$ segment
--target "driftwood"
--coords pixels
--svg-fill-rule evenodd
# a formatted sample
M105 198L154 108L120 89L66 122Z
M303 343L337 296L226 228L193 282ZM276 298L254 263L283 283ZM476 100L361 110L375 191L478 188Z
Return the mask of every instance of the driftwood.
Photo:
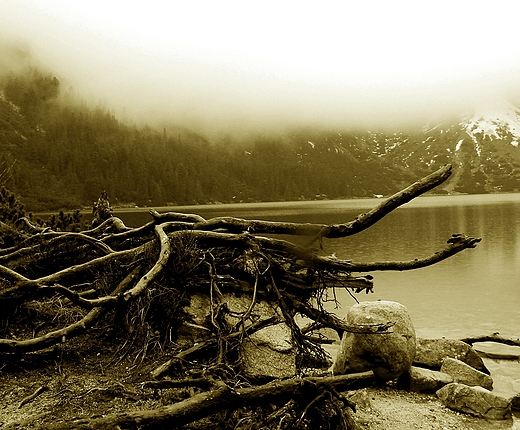
M343 375L335 377L311 377L277 381L254 387L234 389L223 383L214 383L215 389L199 393L183 401L157 409L115 414L103 417L64 423L45 427L51 429L109 429L130 428L153 429L166 428L172 426L179 427L223 410L233 410L252 405L259 406L264 404L277 403L284 404L291 400L308 404L321 395L323 391L336 392L369 386L376 381L372 371L357 374ZM172 381L166 382L158 387L163 389L183 384L188 386L189 380L178 384ZM351 407L355 406L342 396L338 399L344 401L345 406ZM149 388L157 388L157 383L152 383ZM195 385L202 385L202 381L196 381Z
M499 333L494 333L490 335L483 335L460 339L462 341L471 345L475 343L482 342L494 342L512 346L520 346L520 339L515 339L509 338L499 335Z
M468 237L458 234L449 239L446 248L427 257L409 261L359 263L316 254L316 250L271 237L258 236L259 233L307 235L313 237L312 242L324 237L341 237L350 235L369 227L391 211L444 181L451 174L451 166L446 166L389 198L377 207L348 223L328 226L313 224L281 223L264 221L252 221L230 218L217 218L205 221L200 216L174 213L161 214L151 210L154 222L137 229L128 229L119 219L112 217L94 229L80 233L52 232L41 232L22 242L19 248L1 256L0 277L0 302L19 303L61 293L75 304L92 309L85 321L78 321L45 337L27 340L0 339L0 352L21 351L34 351L48 347L85 330L89 322L107 309L135 299L140 296L168 264L172 242L189 243L207 255L211 249L220 248L235 249L257 253L279 283L290 287L296 296L302 297L304 302L324 286L321 280L324 274L329 274L326 287L343 287L357 292L373 290L371 276L353 276L352 273L379 270L408 270L434 264L467 248L473 248L480 239ZM81 298L73 288L79 278L83 282L92 282L92 274L111 265L130 265L154 252L158 243L159 247L158 255L150 261L148 270L138 278L136 284L126 290L90 299ZM21 267L27 272L26 248L30 248L33 262L35 253L47 254L42 249L59 250L59 242L75 247L60 253L75 262L50 274L30 279L17 269ZM84 259L82 252L96 253L94 258ZM155 240L144 234L150 231L155 230ZM72 278L71 285L64 285ZM137 246L125 247L126 243Z
M226 379L213 377L211 369L225 367L240 372L232 358L241 343L257 330L281 321L290 328L294 345L300 355L322 353L320 338L312 334L325 326L336 330L340 336L345 331L383 333L392 328L390 324L353 328L321 306L328 289L343 288L353 293L370 292L374 289L372 276L362 273L379 270L409 270L434 264L469 248L474 248L480 239L454 233L444 248L427 256L409 261L355 262L325 255L320 246L322 238L339 238L355 234L371 226L393 210L445 181L451 175L451 166L446 166L390 197L373 209L349 222L333 225L275 222L222 217L207 220L198 215L150 210L152 221L137 228L129 228L117 217L112 216L94 228L79 233L57 232L33 226L27 218L20 221L18 228L22 228L18 245L0 251L0 354L11 355L40 351L64 344L74 337L89 334L92 328L102 320L128 336L121 348L122 359L133 347L133 354L143 359L154 347L163 354L153 362L161 364L150 369L152 378L157 380L169 374L177 364L187 365L187 358L197 357L206 364L205 381L192 384L209 390L160 410L127 413L74 424L75 428L113 428L130 423L156 429L174 419L177 426L223 409L251 406L259 402L282 402L269 419L272 424L290 410L301 413L299 425L310 411L326 403L346 421L336 428L353 428L349 412L333 405L348 404L337 392L349 378L298 379L274 382L265 386L232 388ZM184 323L187 299L198 292L210 298L211 319L205 326L197 326L209 336L196 344L178 349L171 334ZM250 304L244 312L233 313L221 297L227 292L246 294ZM276 304L281 313L275 318L254 319L256 305L261 299ZM279 235L307 236L307 244L303 246L275 237ZM33 325L32 330L17 330L13 321L23 315ZM302 329L294 321L298 313L313 321ZM52 312L65 314L67 318L52 318ZM236 322L232 324L225 318L233 316Z
M26 397L22 399L18 406L18 409L22 408L24 405L30 402L35 399L40 395L50 389L46 386L42 386L38 388L33 392L33 393Z

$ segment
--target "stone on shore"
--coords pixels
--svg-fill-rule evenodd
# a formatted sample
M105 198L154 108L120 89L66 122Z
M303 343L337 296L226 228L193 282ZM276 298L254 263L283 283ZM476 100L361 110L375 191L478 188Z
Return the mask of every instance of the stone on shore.
M358 372L373 370L376 376L385 380L395 379L405 372L410 369L415 353L415 331L406 307L399 303L387 301L372 301L357 304L351 307L347 314L346 319L347 324L355 328L360 333L345 332L333 367L333 373L338 374ZM393 324L387 333L369 333L370 329L379 324L383 325L389 323Z
M268 326L249 335L241 344L239 350L242 371L245 376L252 379L286 378L295 376L297 372L296 361L297 351L293 341L291 328L284 322L274 325ZM232 294L224 293L221 301L227 303L228 309L236 315L246 312L251 303L251 296L244 294ZM254 308L254 319L263 319L276 316L283 321L283 315L277 304L262 300L258 300ZM231 326L240 322L240 318L228 315L226 319Z
M447 407L454 410L493 420L511 419L511 401L495 394L484 388L479 386L473 387L458 383L450 383L436 392L437 396L443 403Z
M449 375L441 372L423 368L413 366L399 378L397 383L399 388L421 393L434 393L441 388L446 385L453 382L453 378Z
M469 345L462 341L442 338L438 339L433 339L417 338L417 344L414 365L420 367L424 367L435 370L440 370L443 360L448 357L457 359L482 372L489 375L490 373L478 353Z
M478 370L459 360L449 357L444 360L440 371L451 376L453 378L453 382L461 383L470 386L480 386L492 391L493 386L493 381L492 377Z
M184 316L183 321L177 332L177 344L183 348L188 348L195 344L203 341L211 337L212 333L210 329L206 327L211 303L208 296L201 294L195 294L190 297L188 305L183 308Z
M239 350L241 369L245 376L252 379L286 378L295 376L297 372L296 361L297 351L294 345L291 328L284 322L265 327L244 338L240 345ZM212 302L207 295L199 294L194 294L190 299L189 305L183 309L186 316L185 320L178 333L178 343L186 348L209 338L212 332L210 323ZM252 296L245 294L238 294L224 293L221 299L232 313L225 316L226 322L231 326L241 323L241 318L247 311L251 304ZM255 305L252 316L246 317L245 325L249 325L258 319L266 319L276 316L283 321L283 316L279 307L276 303L263 300L258 300Z

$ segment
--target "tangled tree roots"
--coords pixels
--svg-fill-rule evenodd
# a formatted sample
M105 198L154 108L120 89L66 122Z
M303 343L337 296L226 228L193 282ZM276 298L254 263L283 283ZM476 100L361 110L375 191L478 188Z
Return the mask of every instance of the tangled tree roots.
M120 333L119 360L131 352L137 367L152 351L161 351L165 361L150 371L156 385L149 383L150 388L168 385L197 386L202 392L166 409L119 415L84 423L85 428L114 428L131 423L144 427L167 423L185 424L218 411L248 407L255 410L266 404L277 404L277 408L264 413L255 423L239 428L289 428L327 422L330 428L353 428L350 403L337 391L355 381L370 379L374 376L323 378L302 378L256 386L249 386L240 374L239 345L253 333L267 326L283 322L289 327L303 367L304 357L320 355L323 351L312 331L327 326L341 334L347 330L383 330L388 327L351 327L321 306L328 289L343 288L356 293L373 291L372 277L361 273L377 270L408 270L433 264L466 249L475 247L479 239L457 234L448 239L447 247L429 256L409 261L357 263L319 254L322 238L339 238L355 234L369 227L396 208L440 184L451 175L451 166L446 166L389 198L372 210L345 224L327 225L273 222L222 217L207 220L197 215L150 211L152 221L138 228L128 228L115 216L93 229L79 233L56 232L35 227L26 219L17 246L0 251L0 354L9 355L39 351L62 344L79 335L87 336L100 321ZM205 324L190 324L205 334L204 340L192 345L182 345L178 340L178 330L186 321L184 310L193 294L203 294L210 300L210 316ZM165 375L175 375L179 364L186 368L195 356L198 361L192 377L181 381L161 380ZM229 309L224 297L229 292L246 295L249 305L239 313ZM280 311L275 317L258 318L255 310L261 300L276 303ZM276 235L307 236L306 246L280 239ZM313 323L302 329L294 322L297 314L311 319ZM24 331L13 322L25 319L28 323Z

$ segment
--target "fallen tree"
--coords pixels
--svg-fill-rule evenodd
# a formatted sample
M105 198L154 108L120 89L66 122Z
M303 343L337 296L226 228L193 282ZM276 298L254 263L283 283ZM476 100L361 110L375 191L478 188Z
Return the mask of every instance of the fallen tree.
M89 336L93 327L103 321L119 334L118 352L121 359L131 352L135 363L141 363L151 354L160 353L163 362L150 369L149 377L158 380L166 376L178 376L179 365L185 370L196 361L197 377L206 381L202 392L191 398L188 405L180 404L162 411L135 413L132 419L144 428L153 428L155 422L170 422L172 410L185 417L176 425L186 424L201 418L200 412L186 416L183 407L200 409L212 399L210 411L254 406L265 388L236 386L241 374L240 346L255 333L269 326L284 324L290 330L298 372L308 365L309 357L321 359L325 356L318 337L311 335L318 329L328 327L337 331L384 332L389 326L349 326L342 320L324 309L322 305L328 290L342 287L353 293L373 291L372 277L367 272L379 270L409 270L434 264L474 246L481 240L456 233L448 239L445 247L429 256L412 260L359 263L320 253L322 240L350 236L368 228L395 209L444 182L451 174L451 166L445 166L392 196L373 209L349 222L331 225L262 221L223 217L206 220L198 215L150 210L152 221L138 228L129 228L117 217L111 216L96 227L79 233L58 232L35 226L27 219L20 220L21 229L16 245L0 250L0 350L4 357L43 351L65 344L78 335ZM266 402L277 403L280 413L270 420L266 416L265 427L286 428L311 418L310 407L325 409L324 401L338 418L330 428L352 428L353 424L346 411L353 406L336 392L334 380L312 381L302 379L283 383L299 398L290 400L266 396ZM209 299L209 314L203 324L190 322L185 310L195 294L202 294ZM188 326L199 334L201 340L188 345L179 341L181 328ZM240 311L230 308L228 294L238 294L248 300ZM260 317L257 311L261 302L268 302L277 309L272 316ZM302 246L276 236L304 236L309 239ZM113 428L125 423L129 415L110 417ZM81 424L87 428L105 428L102 421L88 420ZM298 314L311 320L311 324L303 329L295 322ZM148 425L141 416L154 415ZM292 415L282 427L280 419Z
M350 413L344 415L340 406L335 405L336 400L343 403L343 407L348 407L355 410L355 406L338 391L359 387L375 381L373 373L369 371L364 373L334 377L311 377L271 382L258 386L234 389L222 382L213 381L209 389L183 401L158 409L115 414L89 420L78 420L73 423L75 429L117 429L122 427L157 428L174 425L179 427L226 409L236 409L246 406L268 405L277 402L287 406L266 417L264 422L251 423L251 428L263 428L273 422L277 425L284 416L294 410L297 403L303 402L305 406L323 406L323 400L330 400L335 409L327 412L327 419L336 421L334 428L346 428L356 426ZM309 409L304 407L302 412L293 424L293 428L299 428ZM166 384L155 384L155 387L166 388L173 386L182 386L175 381L164 381ZM68 429L69 423L65 426L58 424L49 428L56 429ZM183 385L192 385L192 380L183 381Z

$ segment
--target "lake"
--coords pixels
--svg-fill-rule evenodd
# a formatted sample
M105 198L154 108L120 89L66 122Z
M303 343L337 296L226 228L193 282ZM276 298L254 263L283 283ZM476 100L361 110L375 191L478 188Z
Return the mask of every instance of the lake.
M357 300L390 300L400 302L408 308L418 336L455 338L496 333L517 339L520 335L520 194L494 194L489 195L438 196L419 197L399 208L368 229L351 237L324 241L324 253L358 262L407 260L428 256L443 248L453 233L462 233L483 239L475 249L468 249L444 261L429 267L401 272L374 272L374 294L357 294ZM232 216L250 219L320 223L325 224L348 222L382 202L378 198L352 200L215 205L156 208L160 212L173 211L198 214L207 219L218 216ZM505 396L510 396L520 392L520 365L518 361L484 359L494 378L494 391ZM139 226L151 220L147 208L129 210L115 210L115 215L121 217L128 226ZM336 295L341 307L337 308L330 302L328 308L342 318L355 302L345 290L337 290ZM487 351L500 351L502 346L487 344ZM518 353L518 347L502 347L513 349Z

